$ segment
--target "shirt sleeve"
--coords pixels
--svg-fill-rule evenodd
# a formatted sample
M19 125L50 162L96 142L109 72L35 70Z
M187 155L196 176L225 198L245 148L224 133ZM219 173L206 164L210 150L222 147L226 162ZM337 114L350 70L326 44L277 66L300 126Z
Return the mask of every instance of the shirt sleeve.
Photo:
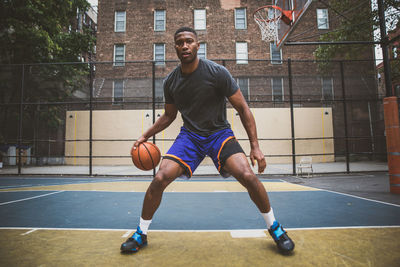
M221 66L218 77L218 84L224 96L229 97L233 95L239 88L239 87L234 79L230 73L225 67Z

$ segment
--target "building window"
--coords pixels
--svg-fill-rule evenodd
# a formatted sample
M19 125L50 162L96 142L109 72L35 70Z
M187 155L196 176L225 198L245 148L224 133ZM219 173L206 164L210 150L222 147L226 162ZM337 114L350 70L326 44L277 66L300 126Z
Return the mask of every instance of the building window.
M236 9L235 10L235 28L238 29L245 29L247 28L246 13L246 9L244 8L238 8Z
M164 65L165 63L165 44L154 44L154 60L156 65Z
M334 95L333 94L333 79L330 77L322 77L322 96L323 100L333 100Z
M123 103L124 89L124 81L122 80L115 80L113 83L113 104Z
M281 77L276 77L272 78L272 100L276 102L280 102L284 100L284 98L283 91L284 93L283 84L283 78Z
M166 17L166 11L164 10L155 10L154 15L154 31L165 31Z
M125 32L126 24L126 11L116 11L115 14L115 32Z
M271 65L272 64L282 64L282 53L281 49L278 49L275 43L271 42L270 45Z
M163 78L156 78L155 81L155 97L156 101L163 101L164 99L163 81Z
M121 44L119 44L114 46L114 66L124 66L125 64L125 45Z
M195 9L194 12L194 26L195 30L206 30L206 10L204 9Z
M200 45L199 49L197 53L198 57L201 58L206 59L207 57L207 47L206 43L200 43Z
M237 82L240 89L243 95L246 100L249 100L249 78L237 78Z
M247 43L245 42L237 42L236 45L236 63L239 64L248 64L248 54Z
M318 29L329 29L328 13L328 9L317 9L317 21Z

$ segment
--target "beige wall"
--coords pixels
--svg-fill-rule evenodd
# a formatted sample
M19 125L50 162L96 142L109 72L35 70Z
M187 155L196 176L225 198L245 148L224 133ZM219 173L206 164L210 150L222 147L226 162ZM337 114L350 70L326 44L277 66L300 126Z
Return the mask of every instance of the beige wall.
M114 111L107 110L103 111L93 111L93 140L114 140L123 139L129 141L93 141L93 156L100 156L100 158L94 158L93 165L128 165L132 164L129 154L133 141L141 135L146 129L152 125L152 110L120 110ZM84 140L89 140L89 111L67 111L65 152L67 165L87 165L89 159L81 156L89 156L89 142ZM295 134L297 138L333 137L332 108L295 108ZM254 108L252 111L256 120L259 139L282 139L291 138L290 115L290 108ZM334 147L333 140L296 140L296 154L313 154L334 153ZM259 140L261 148L265 155L276 155L291 154L291 140ZM157 139L173 139L169 141L155 141L162 154L166 153L178 133L183 121L179 114L177 119L165 130L157 135ZM237 139L247 139L247 135L235 110L227 109L227 116ZM291 157L267 157L267 163L291 163ZM327 162L334 161L333 154L323 156L313 156L313 162ZM249 142L245 140L239 140L245 152L249 154ZM156 110L156 118L162 114L163 110ZM207 159L201 164L212 164L211 160ZM107 158L103 156L115 156L115 158ZM127 158L118 158L123 155Z

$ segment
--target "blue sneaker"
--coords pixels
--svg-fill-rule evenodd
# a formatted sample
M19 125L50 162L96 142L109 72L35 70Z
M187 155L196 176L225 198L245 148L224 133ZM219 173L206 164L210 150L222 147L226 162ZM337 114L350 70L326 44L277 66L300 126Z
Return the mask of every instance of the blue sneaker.
M138 225L137 230L132 236L126 240L126 242L121 245L121 252L136 252L141 248L147 245L147 235L143 234L143 233Z
M287 233L280 224L276 221L275 221L269 230L268 230L278 247L278 248L282 253L287 254L293 251L293 250L295 246L294 242L288 237Z

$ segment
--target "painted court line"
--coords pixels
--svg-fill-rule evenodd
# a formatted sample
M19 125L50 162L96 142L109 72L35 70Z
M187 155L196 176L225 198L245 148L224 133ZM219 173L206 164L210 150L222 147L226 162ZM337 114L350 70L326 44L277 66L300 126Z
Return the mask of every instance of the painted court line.
M29 231L22 234L21 233L22 236L27 235L38 230L39 229L34 228L36 229L33 229Z
M58 192L54 192L46 194L36 196L22 199L6 202L0 203L0 205L4 205L18 202L34 199L39 198L46 196L55 194L60 193L65 191L56 191Z
M391 205L391 206L400 207L400 205L386 202L377 200L370 199L362 197L357 196L355 195L344 193L334 191L325 189L315 188L316 189L323 191L324 191L337 194L348 196L360 199L374 202L382 204ZM302 186L312 188L314 189L314 187L301 185ZM288 183L290 183L283 180L281 180L283 182Z
M320 227L298 228L284 228L288 231L311 230L326 230L357 229L372 229L395 228L400 228L400 225L389 225L387 226L355 226L333 227ZM217 230L149 230L149 232L156 232L179 233L198 233L219 232L223 232L244 231L251 231L255 232L260 231L267 231L267 229L234 229L222 230ZM43 228L37 227L36 230L43 230L66 231L109 231L126 232L124 233L136 231L134 229L118 229L96 228ZM32 230L32 227L0 227L0 230Z
M324 191L337 194L348 196L356 198L363 200L365 200L382 204L391 205L391 206L400 207L400 205L386 202L381 201L377 200L370 199L349 194L345 193L338 192L324 189L320 189L323 191Z
M128 231L123 235L121 236L124 238L128 238L126 237L130 236L133 231Z
M234 231L230 231L231 237L234 238L253 238L266 237L264 230L232 230Z

